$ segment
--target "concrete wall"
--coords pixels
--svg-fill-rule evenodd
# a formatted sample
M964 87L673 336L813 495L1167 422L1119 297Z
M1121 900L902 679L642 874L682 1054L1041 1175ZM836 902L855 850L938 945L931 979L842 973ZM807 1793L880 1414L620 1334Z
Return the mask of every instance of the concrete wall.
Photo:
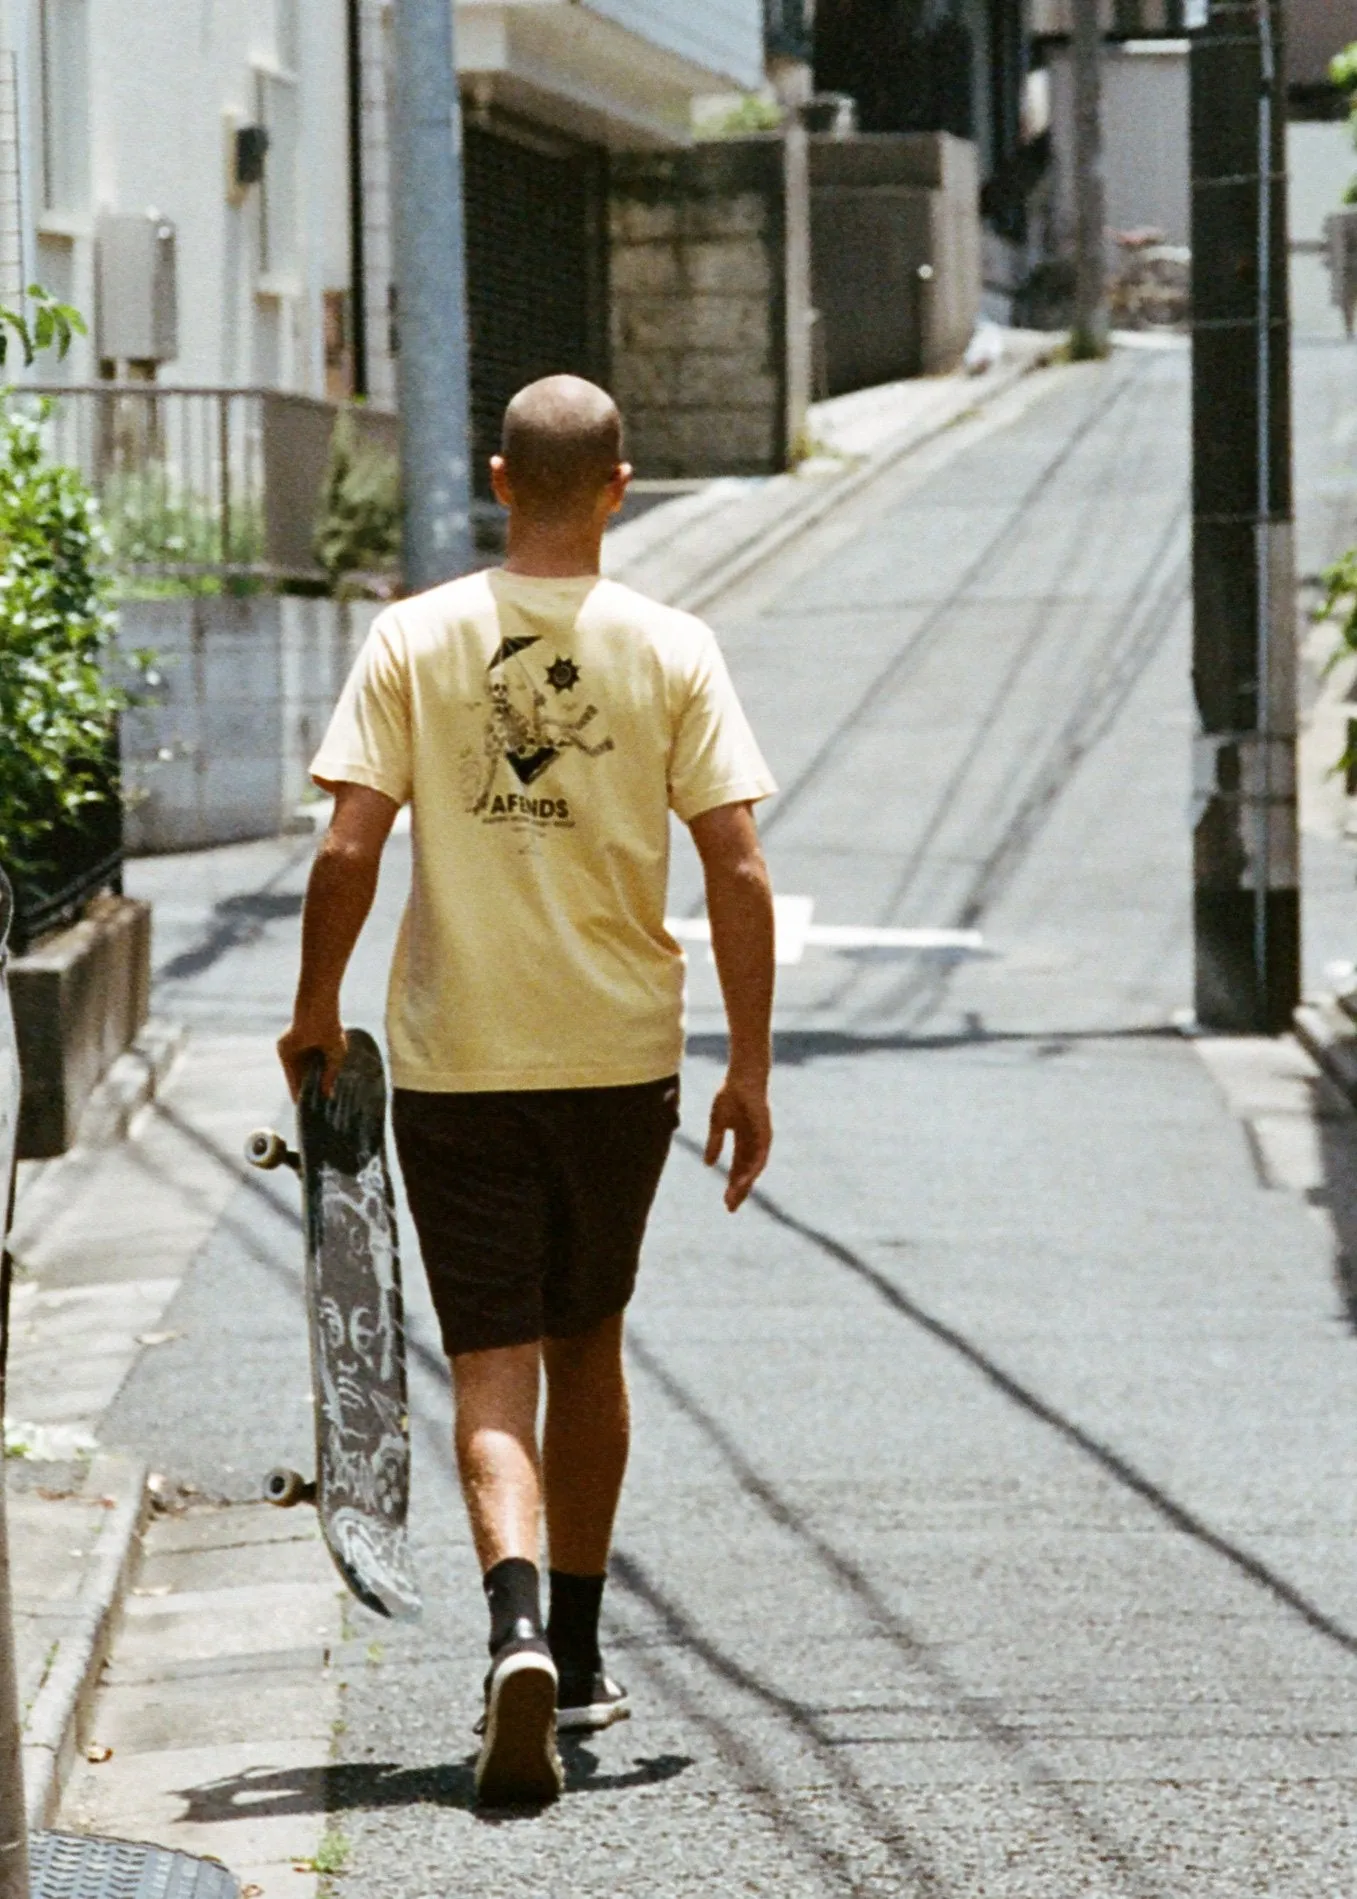
M150 905L121 898L99 898L79 923L49 938L31 952L10 962L9 979L22 1080L17 1157L47 1160L69 1148L90 1093L144 1025L149 1011L151 918Z
M1315 86L1326 82L1329 61L1347 45L1357 41L1357 0L1289 0L1287 12L1287 77L1292 85Z
M1108 46L1104 63L1104 148L1109 232L1154 227L1163 231L1169 244L1190 243L1188 51L1184 41ZM1068 48L1055 49L1051 62L1052 139L1054 151L1053 224L1056 243L1063 253L1072 254L1074 239L1074 131L1072 71ZM1115 248L1109 244L1109 261L1115 261Z
M1288 126L1288 177L1289 229L1293 249L1291 275L1293 325L1297 336L1342 338L1345 334L1341 313L1332 300L1330 275L1322 249L1324 220L1341 206L1345 190L1357 174L1357 158L1348 124L1341 122L1295 122Z
M942 133L813 139L811 148L812 294L817 316L817 394L832 395L953 366L964 352L975 325L980 303L980 230L978 162L975 146Z
M628 154L614 158L611 171L612 381L627 418L630 456L642 477L770 473L785 467L788 455L786 281L783 144L778 137L718 141L675 154Z
M129 602L120 611L120 642L125 650L150 649L157 655L155 703L131 711L123 721L124 774L129 788L127 843L130 852L172 851L274 834L288 825L308 785L307 768L355 652L378 609L373 604L259 595L243 599L211 598Z

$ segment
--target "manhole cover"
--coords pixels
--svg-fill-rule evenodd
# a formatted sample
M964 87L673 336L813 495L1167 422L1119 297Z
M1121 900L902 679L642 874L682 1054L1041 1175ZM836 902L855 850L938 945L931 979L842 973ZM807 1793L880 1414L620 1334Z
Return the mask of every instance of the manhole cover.
M239 1899L238 1883L223 1866L156 1846L91 1837L38 1832L30 1841L31 1899Z

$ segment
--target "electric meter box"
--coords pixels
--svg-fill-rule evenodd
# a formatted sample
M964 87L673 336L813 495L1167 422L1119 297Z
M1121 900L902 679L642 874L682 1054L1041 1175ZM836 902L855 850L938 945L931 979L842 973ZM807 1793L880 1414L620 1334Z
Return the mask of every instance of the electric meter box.
M178 317L176 231L174 224L153 211L136 214L104 213L97 222L97 320L99 356L107 360L164 363L178 356Z

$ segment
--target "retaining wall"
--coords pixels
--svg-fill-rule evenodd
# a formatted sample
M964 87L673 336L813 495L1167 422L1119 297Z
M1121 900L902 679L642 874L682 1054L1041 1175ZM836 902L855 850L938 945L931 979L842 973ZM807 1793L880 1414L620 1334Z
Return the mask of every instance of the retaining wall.
M237 599L213 597L125 602L120 611L120 643L125 650L150 649L157 655L155 700L124 715L123 766L128 795L126 838L130 854L195 848L275 834L289 826L308 783L307 768L355 654L379 608L374 603L263 595Z

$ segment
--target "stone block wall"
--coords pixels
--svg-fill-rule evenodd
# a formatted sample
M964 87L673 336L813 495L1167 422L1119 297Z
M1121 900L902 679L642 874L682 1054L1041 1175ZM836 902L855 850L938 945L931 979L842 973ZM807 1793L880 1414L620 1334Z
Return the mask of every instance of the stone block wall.
M627 419L629 455L641 475L649 478L763 474L783 469L788 459L785 193L784 152L780 137L702 143L688 151L616 155L611 167L612 384Z
M188 849L276 834L288 826L308 785L308 767L358 647L379 608L370 603L259 594L240 600L207 597L126 602L120 610L120 642L126 650L151 649L160 681L152 702L124 716L123 767L129 794L125 836L130 854Z

